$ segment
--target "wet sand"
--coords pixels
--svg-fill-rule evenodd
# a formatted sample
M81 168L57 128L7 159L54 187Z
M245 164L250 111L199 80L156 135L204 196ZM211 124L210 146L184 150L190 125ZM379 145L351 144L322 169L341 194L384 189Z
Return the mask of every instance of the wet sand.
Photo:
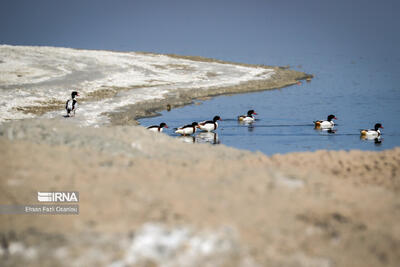
M0 130L0 155L1 183L0 204L36 204L37 191L67 190L80 192L80 215L0 215L2 240L1 258L5 266L19 266L25 264L32 266L105 266L113 263L117 266L220 266L397 266L400 261L400 185L400 148L382 152L346 151L319 151L312 153L294 153L269 157L262 154L238 150L220 145L186 144L162 134L150 133L141 127L120 126L93 128L75 128L70 120L27 120L3 125ZM169 253L174 241L158 244L150 254L139 250L147 247L139 242L147 234L163 227L167 229L163 238L171 237L181 229L190 229L191 239L184 239L179 247ZM150 228L149 223L155 223L159 228Z

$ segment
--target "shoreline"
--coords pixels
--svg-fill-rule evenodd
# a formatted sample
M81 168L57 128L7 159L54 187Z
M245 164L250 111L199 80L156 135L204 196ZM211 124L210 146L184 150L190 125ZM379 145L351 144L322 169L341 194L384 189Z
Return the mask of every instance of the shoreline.
M313 77L313 75L291 70L283 70L279 67L274 67L274 70L278 73L274 74L280 78L270 78L272 79L244 82L235 86L218 87L205 90L199 90L195 89L178 92L165 95L163 99L155 99L125 106L115 111L109 113L105 113L110 119L110 125L140 125L136 120L143 118L157 116L159 112L167 109L167 106L174 108L192 104L194 100L198 100L210 98L222 95L237 94L241 94L255 92L278 89L295 85L299 81Z
M3 95L4 101L0 119L5 120L35 117L54 117L59 115L71 90L65 88L73 88L81 93L80 108L87 117L82 119L89 125L106 123L110 120L112 125L138 125L136 119L164 109L168 105L175 107L189 104L195 99L225 94L242 93L280 88L292 85L301 80L314 77L312 75L282 67L229 62L196 56L185 56L139 52L120 52L97 50L82 50L65 48L18 46L1 45L0 54L3 58L0 69L4 74L0 83L0 88L6 89L10 95ZM12 90L19 91L18 95L13 94Z

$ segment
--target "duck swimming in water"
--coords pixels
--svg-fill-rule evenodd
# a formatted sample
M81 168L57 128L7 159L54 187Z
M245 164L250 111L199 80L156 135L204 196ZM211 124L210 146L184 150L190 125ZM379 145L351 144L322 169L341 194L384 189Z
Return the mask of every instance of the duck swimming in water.
M361 137L365 138L366 139L373 139L377 138L381 136L381 133L379 129L383 129L383 127L381 123L376 123L374 127L374 129L365 129L360 131Z
M199 123L199 128L204 131L208 132L216 130L218 127L218 122L216 121L220 120L221 121L220 115L219 117L218 115L214 117L212 121L204 121Z
M67 100L65 108L66 108L67 113L67 117L71 117L75 116L75 112L78 106L76 98L76 96L79 96L79 93L77 91L73 91L71 94L71 99Z
M253 110L249 110L247 113L247 115L242 115L238 116L238 120L241 122L249 122L247 123L253 122L255 121L255 117L252 115L257 115L257 113Z
M196 128L198 128L199 127L197 122L193 122L192 124L183 126L175 129L177 130L174 132L185 136L188 135L194 134L196 132Z
M327 117L327 120L322 120L314 121L315 128L332 128L334 125L333 119L337 120L337 117L336 119L335 115L332 114Z
M154 125L147 127L148 130L154 132L162 132L163 130L163 128L168 128L167 124L163 122L159 125Z

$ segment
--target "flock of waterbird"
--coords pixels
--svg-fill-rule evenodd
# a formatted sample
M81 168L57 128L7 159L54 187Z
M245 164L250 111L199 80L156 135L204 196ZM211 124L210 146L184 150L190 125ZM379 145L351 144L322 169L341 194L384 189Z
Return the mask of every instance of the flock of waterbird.
M218 121L221 121L221 117L217 115L211 120L199 122L194 122L191 124L185 125L174 129L176 134L179 134L183 136L191 135L195 133L197 129L206 132L212 132L218 129ZM362 138L367 139L373 139L380 138L381 134L380 129L384 129L381 123L376 123L373 129L366 129L360 130L360 134ZM332 130L335 125L333 120L337 120L336 115L330 114L326 120L318 120L313 122L316 129L328 130ZM71 99L68 100L65 107L67 112L67 117L71 117L75 116L75 112L78 106L76 98L80 94L76 91L71 92ZM247 124L252 124L255 120L254 115L258 114L253 110L249 110L246 115L241 115L237 117L237 121ZM153 125L146 128L150 131L157 132L162 132L164 128L168 128L167 124L163 122L158 125Z
M191 135L195 133L197 129L199 129L205 132L210 132L215 131L218 127L218 121L222 121L221 116L217 115L211 120L199 122L194 122L191 124L186 125L178 128L173 128L175 129L175 133L180 134L184 136L189 135ZM255 119L254 115L258 115L257 114L254 110L249 110L246 115L242 115L238 116L238 120L241 122L246 123L252 123L256 120ZM164 128L168 128L167 124L163 122L159 125L154 125L147 127L148 130L156 132L162 132Z
M218 121L222 119L217 114L212 120L199 122L195 122L175 129L175 133L180 134L184 136L194 134L197 128L205 132L210 132L215 131L218 127ZM313 122L316 129L327 130L331 131L335 125L333 120L337 120L336 115L330 114L326 120L318 120ZM360 131L361 137L367 139L372 139L379 138L381 135L380 129L384 129L381 123L376 123L373 129L364 129ZM255 119L254 115L258 114L253 110L249 110L246 115L241 115L237 117L238 121L244 123L249 124L254 123ZM168 128L167 123L163 122L159 125L154 125L147 127L148 130L156 132L162 132L164 128Z

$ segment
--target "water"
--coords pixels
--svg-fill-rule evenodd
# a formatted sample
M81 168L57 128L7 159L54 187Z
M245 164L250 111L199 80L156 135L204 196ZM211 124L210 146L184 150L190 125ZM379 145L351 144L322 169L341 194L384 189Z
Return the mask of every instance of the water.
M345 55L308 53L289 59L296 69L315 74L315 78L310 82L281 89L252 93L216 97L199 105L193 105L162 112L160 117L141 119L140 123L145 126L166 122L171 127L164 132L174 137L173 128L196 121L209 120L215 115L220 115L223 119L215 137L211 135L184 138L184 141L220 143L237 148L263 152L267 154L282 153L301 151L314 151L319 149L340 150L360 149L365 150L380 150L389 149L400 145L400 87L400 79L397 71L400 67L400 57L383 58L376 56L353 56ZM385 128L379 144L371 140L360 140L359 129L372 128L376 122L381 122ZM336 133L315 130L312 124L313 120L324 119L330 114L334 114L339 119L335 127ZM238 123L236 119L238 115L244 114L250 109L254 109L258 114L256 122L251 125L243 125ZM278 64L285 65L282 59L274 59Z

